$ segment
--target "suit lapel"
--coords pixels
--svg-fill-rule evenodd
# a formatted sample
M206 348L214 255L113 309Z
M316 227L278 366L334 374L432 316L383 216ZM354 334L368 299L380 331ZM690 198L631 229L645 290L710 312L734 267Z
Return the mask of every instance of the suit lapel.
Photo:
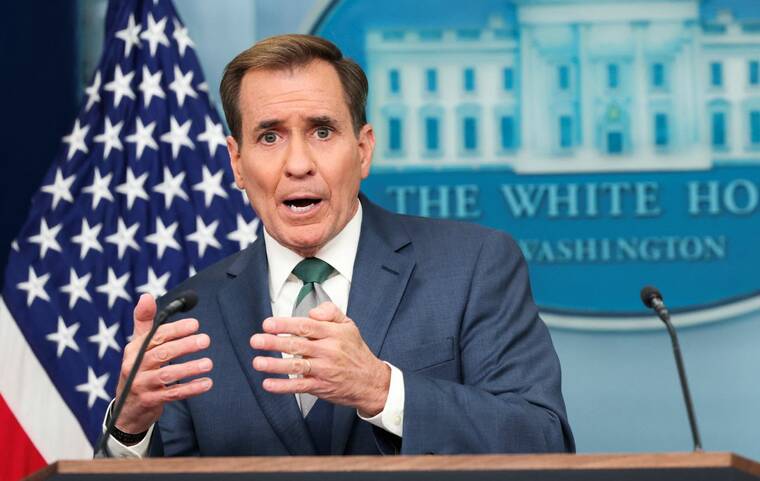
M373 353L378 357L389 326L400 302L415 264L413 258L397 252L410 243L405 231L390 219L390 215L367 201L365 197L361 196L363 210L362 231L355 261L347 311L347 315L356 323L364 340ZM354 408L336 405L334 415L331 452L335 454L343 454L353 423L357 419Z
M255 333L262 332L261 322L272 315L270 297L268 287L268 266L263 236L259 236L257 240L250 248L249 255L242 255L238 261L232 264L228 271L229 284L219 292L219 302L223 318L236 354L256 399L267 419L281 441L292 455L314 455L315 450L294 396L273 394L263 390L262 383L265 378L275 376L254 370L251 363L256 355L279 356L279 353L256 350L250 346L250 338Z

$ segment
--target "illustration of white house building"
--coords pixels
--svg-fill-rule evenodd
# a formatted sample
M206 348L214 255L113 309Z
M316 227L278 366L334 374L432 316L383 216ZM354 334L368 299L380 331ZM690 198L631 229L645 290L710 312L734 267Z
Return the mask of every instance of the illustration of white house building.
M757 162L760 157L760 24L733 16L729 9L711 18L702 18L699 0L516 0L514 22L506 22L504 12L494 12L487 25L474 29L369 29L366 38L367 65L370 82L369 117L379 128L375 165L395 168L418 167L440 168L470 166L507 165L519 172L556 172L704 169L721 162Z

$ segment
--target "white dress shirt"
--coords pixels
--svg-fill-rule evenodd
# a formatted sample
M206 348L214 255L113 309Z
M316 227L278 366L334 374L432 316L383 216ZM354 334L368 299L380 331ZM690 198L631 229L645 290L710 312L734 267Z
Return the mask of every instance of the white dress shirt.
M354 265L361 231L362 209L360 204L357 211L344 229L317 252L315 256L331 265L335 271L321 285L332 301L342 312L346 313ZM292 272L296 265L305 258L279 244L264 228L264 238L268 262L271 307L274 316L283 317L291 317L297 296L303 284ZM366 418L357 413L360 418L398 436L402 436L405 393L402 372L393 365L386 363L392 369L388 395L383 411L370 418ZM152 425L141 443L131 446L125 446L113 437L109 437L108 446L113 457L143 457L147 454L150 438L155 425ZM300 406L300 398L296 394L296 399ZM291 357L283 352L283 357Z

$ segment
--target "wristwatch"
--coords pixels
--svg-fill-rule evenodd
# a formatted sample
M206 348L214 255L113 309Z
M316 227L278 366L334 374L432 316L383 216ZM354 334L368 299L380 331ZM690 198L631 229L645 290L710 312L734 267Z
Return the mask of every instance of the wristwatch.
M116 440L125 445L133 445L138 443L144 439L147 434L147 430L143 432L135 434L127 433L120 430L114 425L111 434ZM111 412L109 408L109 418L108 420L110 424Z

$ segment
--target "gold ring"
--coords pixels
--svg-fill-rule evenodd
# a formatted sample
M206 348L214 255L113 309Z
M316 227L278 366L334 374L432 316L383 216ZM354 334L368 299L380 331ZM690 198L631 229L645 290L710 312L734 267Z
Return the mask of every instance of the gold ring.
M304 359L304 364L306 368L304 374L303 372L303 376L307 376L310 374L311 370L312 367L309 359Z

